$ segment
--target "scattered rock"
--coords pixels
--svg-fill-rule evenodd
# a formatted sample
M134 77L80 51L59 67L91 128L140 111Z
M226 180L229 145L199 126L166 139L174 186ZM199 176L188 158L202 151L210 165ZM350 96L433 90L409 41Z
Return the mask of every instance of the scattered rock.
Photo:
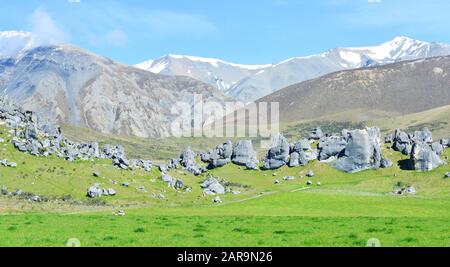
M42 200L40 196L33 196L30 200L34 202L41 202Z
M295 177L293 176L285 176L283 179L286 181L291 181L295 179Z
M115 212L114 215L117 216L125 216L126 215L125 211L121 210L119 210Z
M98 198L102 196L103 194L103 189L100 188L99 185L95 185L90 187L89 187L87 191L87 197L92 198Z
M176 179L169 175L165 174L163 174L161 178L163 181L164 182L169 186L167 187L174 187L176 183L177 179Z
M93 172L93 176L96 177L100 177L100 174L97 172Z
M220 197L219 196L215 196L213 199L213 202L216 203L222 203L222 201Z
M274 184L280 184L280 181L278 179L274 181Z
M401 188L394 190L394 194L398 195L411 194L416 194L417 192L415 188L416 187L409 186L407 187Z
M177 179L175 183L174 188L178 190L182 189L184 186L184 184L182 180L181 179Z
M306 184L309 186L313 184L312 181L308 180Z
M211 176L201 184L201 188L203 188L204 193L208 195L221 194L225 194L225 189L223 185L215 178Z
M190 148L188 148L180 155L179 160L180 163L185 170L195 175L196 176L201 175L205 170L198 165L196 161L196 155L194 151Z
M309 170L306 175L308 177L314 177L315 174L314 173L312 170Z

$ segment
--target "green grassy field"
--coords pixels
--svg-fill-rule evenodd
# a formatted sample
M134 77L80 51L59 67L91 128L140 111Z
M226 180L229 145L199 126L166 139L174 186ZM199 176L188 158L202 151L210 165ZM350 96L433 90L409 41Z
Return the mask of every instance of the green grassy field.
M18 189L40 195L58 197L70 195L72 200L64 203L53 201L42 203L34 203L0 195L0 246L64 246L69 238L78 238L83 246L365 246L368 238L378 238L383 246L450 246L450 180L442 178L450 169L448 164L428 173L401 170L397 165L388 169L370 170L354 174L342 173L322 163L314 162L305 167L290 168L284 167L275 171L248 171L231 164L210 172L232 183L232 188L242 193L237 195L229 194L222 196L223 204L212 204L212 196L204 196L199 185L207 176L195 177L180 170L174 170L171 175L181 179L193 189L191 193L179 192L169 188L161 181L157 169L149 173L141 171L123 171L112 168L110 161L79 162L71 163L54 157L38 158L17 151L8 143L0 144L0 159L7 159L18 164L17 168L0 167L0 186L7 186L10 191ZM103 197L104 204L95 206L85 200L86 187L100 182L103 187L115 189L118 193L116 197ZM398 196L391 193L398 182L414 186L419 193L409 196ZM399 153L384 148L384 155L396 162L406 158ZM314 170L313 185L307 187L305 174L309 170ZM114 216L113 212L119 209L125 210L126 215L122 217ZM166 196L164 200L153 198L151 194L162 193ZM0 136L8 141L7 132L3 127ZM290 175L296 178L292 181L284 181L283 177ZM125 181L131 182L131 186L127 188L119 184ZM101 178L92 177L93 171L100 172ZM138 191L141 186L146 187L146 192ZM449 149L442 158L450 157ZM281 184L274 184L275 179L281 180Z

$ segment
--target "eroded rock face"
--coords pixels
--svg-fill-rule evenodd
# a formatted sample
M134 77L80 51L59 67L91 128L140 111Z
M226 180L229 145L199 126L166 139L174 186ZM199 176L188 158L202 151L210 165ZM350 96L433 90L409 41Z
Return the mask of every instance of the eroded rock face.
M345 148L347 144L347 142L345 138L341 136L330 136L328 137L323 137L320 141L319 145L318 146L319 152L318 159L321 161L329 160L332 157L337 157L342 153Z
M268 152L263 168L268 170L273 169L277 169L285 165L289 162L289 156L290 148L289 144L284 136L280 135L276 135L273 141L273 143L271 148Z
M380 129L376 127L368 128L362 130L357 130L349 131L348 136L348 143L341 157L333 163L333 167L346 172L352 173L372 168L379 168L381 165L382 156L381 151L381 144L380 137L381 139Z
M416 142L413 146L411 153L410 161L412 169L416 170L425 171L429 171L434 169L438 167L444 163L440 158L438 154L431 148L429 144L422 142Z
M291 146L290 151L291 151L290 158L288 166L293 167L301 165L301 166L305 166L311 161L317 159L318 156L316 151L312 149L310 145L309 140L305 139L302 139L297 142Z
M429 143L429 144L433 142L433 139L431 131L427 128L422 129L424 130L419 131L415 131L411 138L412 142L420 142Z
M393 162L389 159L387 158L383 158L381 161L381 163L380 167L383 168L389 168L393 166Z
M439 156L441 156L444 151L444 146L442 145L438 142L435 142L431 144L431 147L434 152Z
M405 155L409 155L411 153L412 145L412 141L407 133L400 130L401 129L396 129L394 133L393 146L391 147L395 150L400 152Z
M231 160L233 153L233 145L231 141L228 141L216 147L215 149L201 154L201 160L206 163L209 163L208 168L209 169L213 169L219 167L221 167L231 162Z
M179 160L180 164L184 167L185 170L197 176L203 173L205 171L197 164L196 159L196 153L190 148L188 148L180 155Z
M233 150L232 161L233 163L238 165L245 166L249 169L258 169L258 163L256 151L253 148L252 142L249 140L241 140L235 145Z
M312 130L310 134L309 139L317 140L321 139L324 135L321 129L322 128L316 128L312 129Z

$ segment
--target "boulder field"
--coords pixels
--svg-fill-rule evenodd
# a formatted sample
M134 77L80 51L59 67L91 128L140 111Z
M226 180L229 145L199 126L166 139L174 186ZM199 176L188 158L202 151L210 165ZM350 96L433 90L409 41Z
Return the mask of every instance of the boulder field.
M231 163L245 167L249 170L275 170L286 165L290 167L305 166L311 161L316 160L329 164L333 167L344 172L353 173L368 169L388 168L393 166L393 162L382 154L381 130L377 127L369 127L364 129L350 130L344 130L339 134L326 134L319 128L313 129L308 137L291 143L281 134L274 136L272 145L263 159L259 160L251 140L241 140L234 144L228 141L198 155L190 148L185 149L178 158L169 160L167 164L159 165L162 180L166 182L168 186L179 190L185 188L183 181L168 175L170 170L181 168L197 176L201 175L209 170L221 167ZM55 155L68 161L73 161L77 160L88 161L95 159L110 159L114 167L126 170L141 169L149 172L153 167L152 161L141 159L128 159L122 146L105 145L101 148L97 142L80 143L69 140L61 132L59 127L42 122L33 112L23 110L19 107L11 103L5 98L0 98L0 119L4 120L9 130L12 145L19 151L33 155L47 157L51 155ZM422 130L408 133L398 129L384 138L384 143L392 145L392 149L409 156L408 168L412 170L427 171L433 170L444 163L440 157L446 147L450 146L449 139L443 139L435 142L430 131L426 127ZM223 186L211 177L201 185L206 194L215 193L222 193ZM95 185L87 189L87 197L98 197L102 195L115 196L115 191ZM0 161L4 166L18 167L16 163L9 162L5 159ZM206 164L206 168L199 164L197 158Z

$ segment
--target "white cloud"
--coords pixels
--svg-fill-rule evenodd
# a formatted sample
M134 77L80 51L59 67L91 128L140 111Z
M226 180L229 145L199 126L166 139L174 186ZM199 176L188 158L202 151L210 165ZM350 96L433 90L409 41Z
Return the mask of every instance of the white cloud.
M44 9L38 8L33 13L30 20L32 27L32 32L31 30L32 38L32 45L35 46L52 45L67 42L70 36L57 26L50 14L45 11Z
M368 0L368 3L373 4L377 4L382 2L382 0Z

